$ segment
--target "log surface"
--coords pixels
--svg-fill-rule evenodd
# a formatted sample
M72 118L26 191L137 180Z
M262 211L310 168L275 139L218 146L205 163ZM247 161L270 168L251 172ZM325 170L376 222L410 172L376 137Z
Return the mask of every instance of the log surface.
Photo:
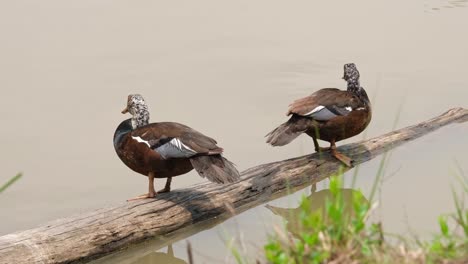
M243 172L240 182L229 185L218 185L210 183L197 184L187 189L176 190L169 193L158 195L156 199L127 202L75 216L57 220L36 228L5 235L0 237L0 263L45 263L77 263L86 262L126 248L131 245L153 238L177 233L195 224L199 224L215 218L226 219L233 215L286 194L288 189L299 189L322 180L337 172L342 165L326 153L314 154L256 166ZM367 140L342 146L339 150L354 159L356 165L367 161L389 150L449 124L468 121L468 110L461 108L454 108L435 118Z

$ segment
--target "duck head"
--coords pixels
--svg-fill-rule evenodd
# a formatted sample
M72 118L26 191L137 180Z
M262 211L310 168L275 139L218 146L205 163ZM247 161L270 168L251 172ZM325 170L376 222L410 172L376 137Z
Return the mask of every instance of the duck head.
M149 114L148 107L145 102L144 98L139 94L129 94L127 102L127 106L122 110L122 114L131 113L132 117L131 121L133 129L149 124Z
M348 63L344 65L344 74L343 79L347 81L347 90L360 98L364 104L370 107L370 102L366 92L363 87L360 86L360 74L355 64L353 63Z
M347 87L348 91L355 92L356 92L361 89L360 84L360 80L359 82L360 75L355 64L353 63L348 63L344 65L344 74L343 79L348 82L347 83Z

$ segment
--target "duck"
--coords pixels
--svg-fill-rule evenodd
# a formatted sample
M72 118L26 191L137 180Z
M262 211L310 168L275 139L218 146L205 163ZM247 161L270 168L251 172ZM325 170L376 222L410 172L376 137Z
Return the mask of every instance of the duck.
M170 192L172 177L183 175L194 169L203 177L212 182L223 184L233 183L239 180L240 174L232 162L222 156L223 148L219 147L216 140L201 133L185 125L174 122L167 122L149 123L149 113L148 106L141 94L129 94L127 100L127 104L121 114L131 113L132 117L121 122L115 131L113 141L114 147L117 155L124 164L132 170L147 177L149 182L148 193L138 196L127 201L150 198L154 198L159 193ZM154 186L154 178L167 178L164 188L156 192Z
M344 65L344 74L343 78L347 83L347 90L342 90L335 88L324 88L317 91L306 97L294 101L290 104L286 115L290 116L289 120L276 128L266 135L266 142L273 146L283 146L288 144L300 135L304 133L312 138L316 152L329 151L331 155L348 167L352 167L353 160L349 157L338 151L336 147L336 142L355 136L364 131L371 121L372 116L371 103L365 90L360 84L360 73L354 63L348 63ZM318 140L326 141L330 143L330 147L322 149L319 145Z

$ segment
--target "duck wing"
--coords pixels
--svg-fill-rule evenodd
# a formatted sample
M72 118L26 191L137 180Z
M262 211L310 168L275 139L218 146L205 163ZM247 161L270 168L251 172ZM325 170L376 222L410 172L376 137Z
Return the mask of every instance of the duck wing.
M196 155L209 155L222 153L223 149L217 146L217 142L213 139L187 126L178 123L170 122L163 122L159 123L153 123L139 128L131 132L131 137L138 142L146 144L149 148L159 153L163 159L180 158L189 158Z
M190 159L191 164L201 177L205 177L209 180L216 183L231 183L237 181L240 177L239 173L232 162L221 156L223 149L217 146L217 142L213 139L187 126L178 123L168 122L154 123L137 129L133 131L131 135L133 139L139 142L147 144L149 148L153 149L164 159L186 158Z
M309 117L318 121L326 121L338 116L345 116L355 109L359 107L359 100L353 95L351 93L334 88L325 88L316 92L311 95L294 101L289 107L287 115L295 114L301 116Z

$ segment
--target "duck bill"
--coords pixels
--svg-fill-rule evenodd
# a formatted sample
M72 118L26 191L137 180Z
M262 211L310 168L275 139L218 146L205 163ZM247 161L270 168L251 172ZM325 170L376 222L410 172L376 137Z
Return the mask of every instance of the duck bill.
M129 113L128 112L128 107L126 107L120 112L123 114Z

